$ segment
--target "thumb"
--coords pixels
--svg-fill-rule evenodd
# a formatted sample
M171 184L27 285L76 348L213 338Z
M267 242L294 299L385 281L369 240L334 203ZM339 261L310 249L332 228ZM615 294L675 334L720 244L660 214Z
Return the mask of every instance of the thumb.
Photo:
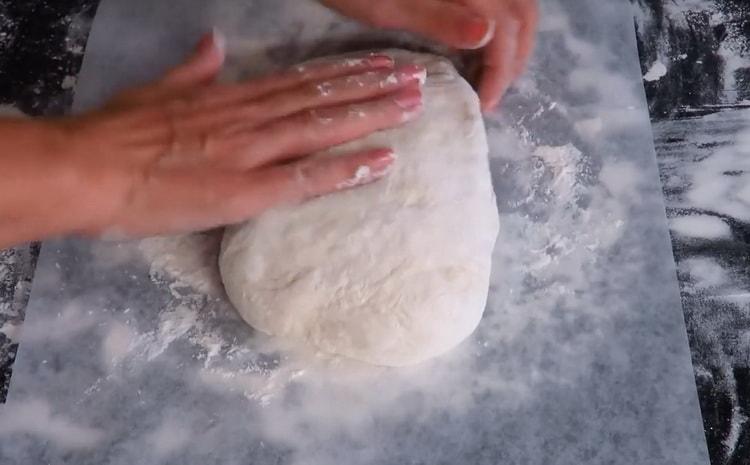
M164 75L161 79L155 82L119 93L107 106L111 109L125 107L164 100L178 96L195 87L212 82L216 78L222 67L225 57L225 40L219 32L214 30L202 37L191 56L183 63L175 67Z
M215 28L211 33L205 34L198 43L192 55L183 63L170 70L161 81L162 84L172 88L188 88L213 81L219 73L224 63L226 51L226 38Z
M494 37L495 23L493 19L483 16L466 6L443 0L424 0L420 1L412 0L403 1L395 0L390 0L383 2L373 2L375 25L381 27L405 30L416 33L449 46L461 49L478 49L486 45Z

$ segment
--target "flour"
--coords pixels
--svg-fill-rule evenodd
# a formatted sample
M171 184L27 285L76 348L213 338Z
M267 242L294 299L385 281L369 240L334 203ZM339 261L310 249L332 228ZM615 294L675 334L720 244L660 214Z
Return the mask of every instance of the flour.
M720 263L711 258L701 257L695 257L680 261L679 271L689 276L689 281L684 285L690 287L692 292L704 291L707 289L715 289L719 287L726 286L731 283L728 271L723 268Z
M157 312L156 319L148 330L139 330L136 324L141 317L134 317L131 307L120 311L122 319L102 328L102 363L109 374L99 379L86 390L86 396L93 395L120 373L137 370L146 363L169 357L169 351L176 343L189 345L195 353L194 358L202 364L195 380L213 389L240 393L248 400L266 405L285 391L286 387L305 373L300 361L286 363L281 369L278 362L258 356L263 353L272 353L282 350L288 354L294 354L294 348L276 344L271 340L261 338L253 341L258 346L253 350L240 342L247 334L246 327L231 307L222 303L224 296L217 263L220 235L214 232L149 238L133 244L126 243L116 247L111 246L98 251L97 259L115 263L125 263L131 256L129 250L132 246L147 264L153 285L169 291L170 301L164 308L149 309L148 313ZM89 330L96 325L94 316L81 314L76 305L72 303L57 317L42 321L26 329L31 339L47 337L54 326L64 326L67 334ZM217 327L215 323L207 323L217 312L227 318L226 327ZM153 433L155 438L174 433L176 443L182 436L180 431L157 430ZM166 446L159 454L169 454L174 448ZM206 310L208 303L218 308Z
M25 314L25 308L29 297L35 259L34 250L28 246L22 246L0 250L0 294L6 296L0 304L0 352L4 350L11 351L10 345L18 342L22 332L22 324Z
M492 298L500 300L511 298L513 302L505 305L518 305L521 309L532 304L524 296L536 295L535 300L542 306L543 296L576 305L578 289L585 287L591 258L610 247L621 237L627 216L622 204L614 199L637 188L639 173L636 167L626 161L609 163L598 172L593 171L590 163L591 157L572 144L536 146L527 132L504 131L495 133L492 144L509 149L494 156L494 163L500 167L500 183L508 183L508 179L516 178L511 187L515 195L508 195L500 207L513 213L500 217L505 226L502 230L497 244L524 242L524 253L497 247L493 259ZM508 269L518 270L509 276L502 272Z
M11 50L14 44L14 42L17 36L18 28L18 24L14 19L10 17L6 7L0 5L0 50Z
M660 61L655 61L646 74L643 77L644 81L649 82L654 82L659 80L666 75L668 71L666 66Z
M20 117L25 115L22 112L14 106L10 105L0 105L0 117Z
M165 418L159 426L149 434L149 442L155 453L159 457L163 457L179 450L188 443L193 433L183 424L176 418Z
M670 226L671 230L685 237L691 237L709 240L714 239L729 239L731 236L731 231L729 225L719 217L707 215L689 215L687 216L681 216L670 219Z
M61 84L61 88L65 90L73 89L75 86L77 82L77 77L73 75L67 75L69 76L65 76Z
M0 334L2 334L11 341L17 341L20 334L21 324L17 325L9 322L5 322L0 328Z
M551 182L545 184L544 194L558 204L570 205L580 197L583 187L579 179L584 168L584 160L582 152L572 145L568 145L556 147L548 146L540 146L535 149L534 154L543 164L537 164L537 171L540 177L551 173ZM539 189L535 190L539 194Z
M72 449L84 449L93 447L106 436L103 431L85 426L76 424L59 414L54 414L50 405L46 400L38 399L29 399L23 400L17 399L13 402L3 406L2 415L0 415L0 435L5 435L13 433L20 434L33 434L51 441L59 446Z
M599 172L593 172L589 162L594 155L573 144L538 146L524 126L509 126L491 131L491 146L498 148L493 160L497 187L512 181L520 194L501 197L503 227L498 243L511 245L495 249L491 296L495 310L474 340L440 359L441 363L416 369L425 377L416 376L414 371L393 372L318 353L310 354L272 338L255 333L251 338L237 329L242 323L229 306L218 306L214 313L229 317L231 323L221 329L206 323L202 313L206 299L214 297L199 290L220 287L213 253L195 252L191 243L205 244L206 237L150 240L139 248L148 258L152 278L159 285L174 289L175 302L160 310L159 321L146 337L135 338L146 349L132 350L130 355L165 357L172 343L190 343L201 366L194 382L220 393L235 393L264 407L264 424L278 433L277 440L302 446L311 442L297 426L312 414L306 409L289 409L282 404L294 385L305 386L305 397L332 411L321 416L357 410L358 400L336 394L356 392L358 386L379 385L380 397L369 401L384 406L413 386L451 386L455 373L476 373L475 385L505 392L510 402L523 402L534 384L572 380L587 363L598 333L581 334L575 344L557 353L565 372L545 373L537 367L519 367L513 374L475 371L476 358L491 352L527 331L530 320L537 329L555 325L549 310L559 303L577 308L577 316L601 318L588 310L597 307L576 291L586 288L591 259L616 242L627 225L627 213L622 202L615 199L637 189L640 171L626 160L606 166ZM451 391L450 405L458 411L473 403L469 392ZM536 99L544 98L531 80L523 80L519 86ZM548 99L542 110L567 114L566 105ZM455 80L451 73L435 74L433 82Z
M223 294L223 288L218 271L218 250L221 237L221 232L210 232L206 233L188 234L177 236L148 238L139 243L139 248L150 264L150 273L153 279L171 278L171 287L190 287L197 293L219 296Z

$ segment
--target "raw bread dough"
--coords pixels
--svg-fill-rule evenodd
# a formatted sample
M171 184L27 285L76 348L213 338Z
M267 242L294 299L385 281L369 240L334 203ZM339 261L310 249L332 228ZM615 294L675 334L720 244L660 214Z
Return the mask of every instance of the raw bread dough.
M226 230L219 263L227 294L243 318L255 328L266 333L299 341L325 352L338 354L379 365L400 366L417 363L448 351L471 334L480 321L487 299L492 252L498 231L498 215L489 170L487 141L477 95L449 61L435 56L389 51L399 61L420 62L428 67L422 116L402 127L377 133L366 138L334 149L332 155L379 147L393 147L398 158L390 176L372 185L267 212L255 220Z

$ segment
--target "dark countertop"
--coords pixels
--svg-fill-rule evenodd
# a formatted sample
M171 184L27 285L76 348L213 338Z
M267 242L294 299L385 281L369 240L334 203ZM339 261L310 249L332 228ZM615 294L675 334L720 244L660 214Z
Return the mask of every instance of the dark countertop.
M750 276L747 271L750 212L750 199L745 213L742 178L747 168L742 158L743 133L750 125L750 110L743 110L750 89L750 62L744 63L750 37L750 5L741 0L704 3L701 10L684 8L669 0L634 0L642 67L649 80L644 81L654 124L654 134L680 281L682 298L707 439L713 465L750 463L750 319ZM26 1L0 0L0 105L11 105L30 116L65 114L72 101L72 88L82 59L88 29L96 8L96 0ZM5 394L17 345L11 336L22 321L38 245L0 252L0 398ZM712 202L701 188L712 183L727 185L727 196ZM657 63L664 65L665 73L660 73ZM704 174L717 169L714 177ZM737 209L726 208L737 203Z
M72 103L75 78L81 66L88 33L98 2L94 0L26 1L1 0L0 5L0 114L25 114L29 116L54 116L66 114ZM39 250L39 244L0 251L0 340L0 398L4 399L9 385L12 364L17 350L17 345L12 337L23 320L25 306L28 299L33 272Z

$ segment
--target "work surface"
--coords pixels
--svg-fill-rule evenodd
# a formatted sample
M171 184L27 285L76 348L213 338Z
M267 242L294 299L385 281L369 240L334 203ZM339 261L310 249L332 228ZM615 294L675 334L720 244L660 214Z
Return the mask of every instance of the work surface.
M220 297L211 297L193 275L176 277L162 257L166 244L110 244L69 241L46 244L41 257L5 416L24 420L4 429L0 449L12 463L228 462L275 463L707 463L704 443L646 109L628 6L619 2L571 1L545 2L539 49L529 78L506 101L503 116L488 121L493 172L503 228L500 234L488 311L476 335L448 357L408 370L380 370L322 359L308 360L247 329ZM356 32L355 26L320 27L338 21L313 4L290 2L215 2L209 12L203 2L104 2L95 25L79 87L79 107L98 102L114 88L154 75L181 55L202 29L215 22L231 34L234 62L264 66L328 50L310 46L326 30L341 36Z

